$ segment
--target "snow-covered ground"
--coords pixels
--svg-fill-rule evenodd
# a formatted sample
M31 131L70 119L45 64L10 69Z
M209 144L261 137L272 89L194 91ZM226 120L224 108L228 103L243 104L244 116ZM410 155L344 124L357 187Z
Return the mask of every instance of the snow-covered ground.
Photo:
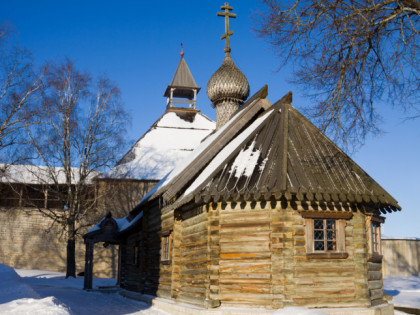
M0 314L35 315L64 315L73 314L77 315L116 314L167 315L169 314L157 309L147 304L137 301L125 298L117 294L107 294L96 292L87 292L82 290L83 284L83 277L71 278L65 279L64 274L58 272L35 270L14 270L7 266L0 264ZM94 278L94 286L111 286L115 284L115 279L100 279Z
M385 294L393 296L392 303L397 306L407 307L411 307L420 309L420 277L391 277L389 278L385 278L384 281Z
M0 314L58 315L78 314L76 315L118 314L168 315L168 313L141 302L125 298L116 293L87 292L83 290L83 277L65 279L64 274L57 272L37 270L17 270L0 264ZM408 278L387 278L384 282L387 295L393 295L393 303L399 306L420 308L420 277L410 277ZM321 315L326 314L318 310L310 310L302 308L287 308L273 313L273 315ZM115 285L115 279L102 279L94 278L94 286L111 286ZM405 314L396 310L395 314Z

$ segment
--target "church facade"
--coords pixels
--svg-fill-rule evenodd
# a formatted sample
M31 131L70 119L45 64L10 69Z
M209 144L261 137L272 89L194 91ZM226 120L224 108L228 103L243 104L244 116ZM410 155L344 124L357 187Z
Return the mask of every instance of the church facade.
M119 285L124 289L208 308L231 306L259 307L273 309L289 306L301 306L313 308L366 308L387 303L383 292L380 228L385 220L384 215L401 209L396 200L307 119L292 106L292 96L290 92L273 104L268 99L268 86L264 87L248 99L249 87L247 79L232 61L228 39L231 34L227 27L225 56L221 66L210 79L207 88L208 95L217 112L217 128L192 153L153 188L124 219L115 219L110 215L102 219L95 228L85 235L86 250L85 289L92 288L92 249L95 242L117 243L120 248ZM226 3L221 14L227 19L235 15L229 12L232 8Z

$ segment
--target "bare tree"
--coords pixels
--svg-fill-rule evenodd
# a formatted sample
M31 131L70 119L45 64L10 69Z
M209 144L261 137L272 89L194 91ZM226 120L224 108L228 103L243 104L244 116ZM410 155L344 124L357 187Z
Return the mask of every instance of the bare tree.
M366 0L338 0L334 1L316 0L303 0L287 1L263 0L264 10L257 16L258 34L270 42L284 65L291 60L295 66L292 82L303 85L315 102L307 109L307 113L318 125L322 130L327 132L347 148L363 143L368 134L379 132L380 112L377 104L387 101L405 110L415 109L419 88L419 61L418 46L420 2L416 0L384 0L380 1Z
M67 240L67 268L66 277L75 277L75 246L76 236L84 226L89 225L94 218L96 202L92 180L98 172L109 166L113 166L124 144L125 129L128 119L126 112L122 108L118 88L106 78L102 77L95 81L91 79L89 74L78 71L69 59L60 64L50 65L46 75L40 124L26 129L38 159L46 166L37 168L39 175L39 182L44 181L48 189L48 199L54 200L54 206L39 207L38 210L61 226Z
M26 142L23 136L24 128L30 124L36 123L35 116L38 110L39 99L42 86L42 75L34 72L31 56L30 52L26 50L13 45L13 38L11 28L4 25L0 25L0 163L7 157L7 163L14 163L19 162L28 157L22 152L26 152L22 145Z

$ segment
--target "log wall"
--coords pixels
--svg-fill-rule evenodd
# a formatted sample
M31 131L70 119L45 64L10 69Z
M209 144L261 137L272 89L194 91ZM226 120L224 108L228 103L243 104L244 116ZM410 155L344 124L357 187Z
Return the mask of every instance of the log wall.
M242 204L233 204L221 205L220 218L220 240L219 283L219 298L222 305L233 306L239 305L270 306L272 298L271 289L271 269L272 265L271 254L270 233L271 211L267 208L258 207L251 209L247 203Z
M365 236L364 216L358 212L354 212L354 217L350 220L346 220L345 235L345 251L349 256L343 259L335 258L314 258L306 256L305 245L305 238L304 221L298 212L289 208L284 210L283 220L292 226L289 243L293 242L291 255L294 256L294 264L293 277L287 281L294 295L292 299L294 305L309 307L368 307L370 304L368 297L366 261L367 255Z
M384 291L376 283L368 281L368 273L365 216L358 211L349 208L345 211L354 211L353 219L346 221L345 233L347 258L314 258L306 256L305 222L299 211L305 210L300 206L288 204L284 202L263 203L219 204L216 211L210 209L209 219L211 235L209 249L213 253L217 252L217 239L219 243L219 261L214 260L209 266L211 284L210 289L211 297L220 300L222 306L239 305L261 306L271 308L277 308L289 306L322 307L366 307L371 305L371 301L382 298L379 294ZM216 271L220 275L216 281Z
M180 268L179 273L179 282L177 285L177 301L204 306L206 297L207 268L208 260L207 244L208 236L208 226L207 215L202 206L188 211L183 214L181 233L180 237L182 241L179 247Z
M372 261L368 253L366 217L360 210L344 205L335 210L333 206L323 207L316 205L300 205L284 201L269 202L216 203L192 208L172 211L168 209L159 210L158 204L151 208L145 213L143 227L147 232L142 240L144 248L144 271L140 276L130 270L130 277L143 280L144 286L137 289L145 293L206 307L229 306L246 306L251 307L278 308L290 306L300 306L313 308L324 307L366 307L383 303L383 288L380 262ZM332 258L325 255L307 254L305 220L300 212L309 210L321 211L345 211L351 219L345 220L342 232L345 236L345 255L336 255ZM161 236L168 232L172 233L172 242L171 262L160 262ZM130 283L126 281L125 286L130 287Z
M138 230L129 235L123 244L121 244L121 258L120 281L120 285L126 289L135 291L140 292L143 290L143 280L142 282L144 260L142 259L145 253L141 248L141 245L144 243L142 237L142 233ZM138 255L138 261L134 260L136 255ZM138 251L137 254L134 252Z
M163 209L161 213L161 222L159 222L159 218L155 218L153 222L155 222L154 230L152 231L152 235L156 236L156 240L159 244L159 246L154 248L154 252L156 253L153 257L153 266L161 267L158 274L158 289L157 296L167 298L171 298L172 269L172 261L163 262L161 260L160 253L162 245L162 236L169 235L172 243L169 247L173 248L173 238L174 216L174 211L167 209ZM160 225L160 230L158 230L158 225ZM157 213L159 211L154 211Z

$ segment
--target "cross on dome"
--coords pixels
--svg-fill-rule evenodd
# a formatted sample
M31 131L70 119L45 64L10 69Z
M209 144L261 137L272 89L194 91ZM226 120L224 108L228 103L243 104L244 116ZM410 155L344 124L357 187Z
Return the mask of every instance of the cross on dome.
M229 31L229 18L236 18L236 14L228 12L234 8L229 6L228 2L225 2L224 6L221 6L221 10L224 10L224 12L217 12L217 16L224 16L225 18L225 34L221 35L221 39L225 39L225 47L224 52L228 54L231 50L229 43L229 38L232 34L233 36L233 31Z

